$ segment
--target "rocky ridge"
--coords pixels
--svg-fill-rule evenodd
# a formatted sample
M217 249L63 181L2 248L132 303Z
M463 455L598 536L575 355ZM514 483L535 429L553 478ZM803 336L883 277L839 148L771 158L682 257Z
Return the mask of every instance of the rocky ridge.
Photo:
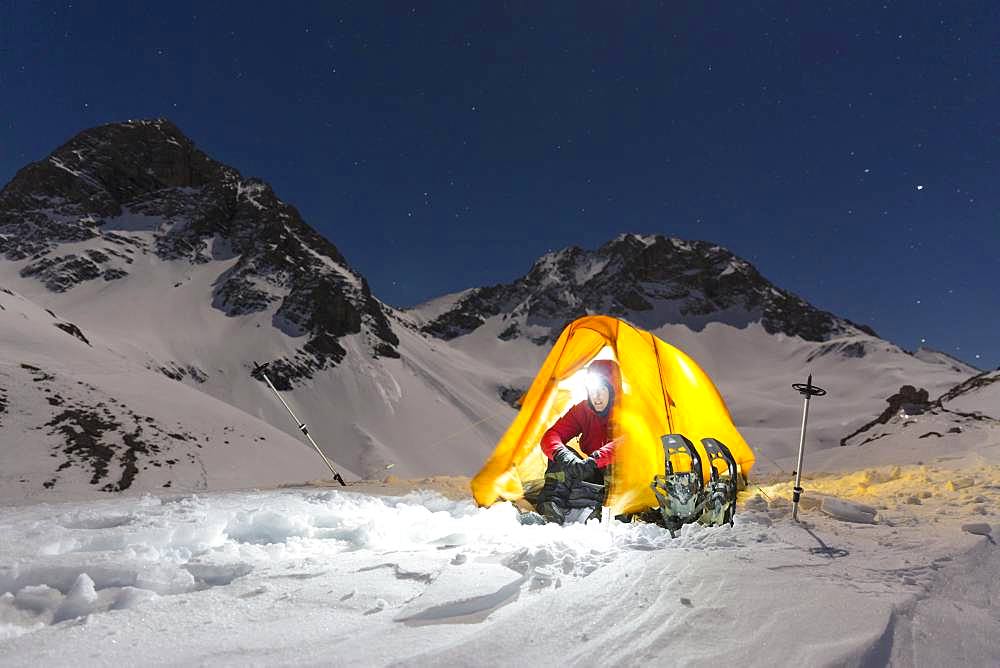
M447 340L475 331L488 319L499 315L507 325L498 337L505 340L526 335L540 345L553 341L567 322L589 313L607 313L651 327L676 322L697 326L710 320L721 319L741 326L758 320L769 333L797 336L809 341L824 341L847 334L877 335L870 327L859 325L817 308L790 292L775 287L750 264L720 246L702 241L686 241L661 235L647 236L623 234L592 252L574 246L542 256L525 276L511 283L471 290L447 311L422 325L423 332ZM855 356L864 356L864 348L854 351Z

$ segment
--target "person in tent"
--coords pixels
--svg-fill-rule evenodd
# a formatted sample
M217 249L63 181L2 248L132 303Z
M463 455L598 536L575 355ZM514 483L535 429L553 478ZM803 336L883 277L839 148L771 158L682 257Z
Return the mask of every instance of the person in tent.
M611 414L621 387L621 378L618 364L611 360L594 360L587 368L587 399L575 405L543 434L540 445L548 460L544 486L540 499L539 512L547 521L563 523L572 512L582 513L593 509L593 516L598 516L604 500L604 473L613 460L615 443L611 439ZM577 436L583 457L567 444Z

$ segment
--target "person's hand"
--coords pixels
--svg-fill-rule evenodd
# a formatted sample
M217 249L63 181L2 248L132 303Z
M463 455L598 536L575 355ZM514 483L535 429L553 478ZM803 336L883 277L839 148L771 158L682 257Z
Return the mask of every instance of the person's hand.
M559 463L562 469L568 477L575 479L581 479L586 472L587 468L586 462L574 451L565 445L561 445L554 450L553 455L553 459ZM596 461L594 465L596 468Z

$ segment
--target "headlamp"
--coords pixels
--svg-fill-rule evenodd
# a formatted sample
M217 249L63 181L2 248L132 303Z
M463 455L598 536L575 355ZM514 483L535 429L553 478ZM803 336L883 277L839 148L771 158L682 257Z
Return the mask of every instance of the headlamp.
M588 391L594 391L607 386L607 382L604 377L596 373L587 371L585 379L585 384Z

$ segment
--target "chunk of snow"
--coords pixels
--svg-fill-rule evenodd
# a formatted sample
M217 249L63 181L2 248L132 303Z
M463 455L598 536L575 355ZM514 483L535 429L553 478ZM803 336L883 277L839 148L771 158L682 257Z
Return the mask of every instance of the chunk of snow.
M164 563L155 565L139 573L136 579L136 586L162 595L182 593L194 589L195 585L195 579L191 573L171 564Z
M116 610L122 610L136 608L147 602L155 600L159 597L154 591L127 586L122 588L111 607Z
M42 584L25 587L18 591L14 597L14 602L17 607L26 610L37 613L42 613L54 610L58 607L63 598L62 594L57 590L47 585Z
M957 491L971 487L976 483L973 479L965 477L951 479L947 484L947 488L951 491Z
M985 536L990 536L992 532L992 528L990 524L986 523L968 523L961 526L962 530L971 534Z
M53 615L53 623L91 614L95 609L98 597L93 580L85 573L81 573L77 578L73 586Z
M825 514L841 521L866 524L875 524L876 509L866 505L833 497L824 497L820 506L820 510Z

